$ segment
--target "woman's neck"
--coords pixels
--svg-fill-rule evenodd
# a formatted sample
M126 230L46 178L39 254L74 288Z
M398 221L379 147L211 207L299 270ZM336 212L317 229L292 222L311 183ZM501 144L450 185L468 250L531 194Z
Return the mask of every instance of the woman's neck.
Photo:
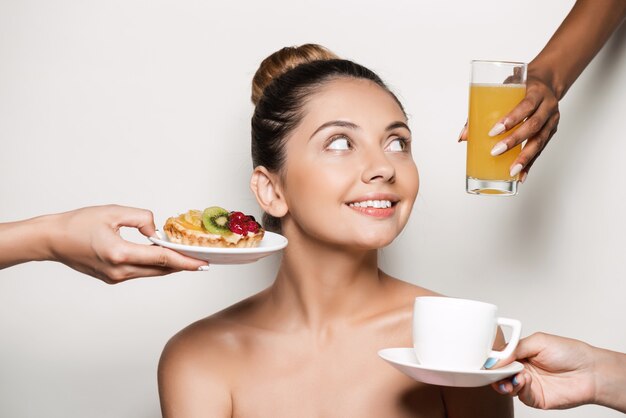
M288 247L284 250L282 262L276 279L269 292L273 308L288 315L288 322L291 326L304 327L314 330L322 331L329 327L339 326L362 319L369 312L375 311L374 300L379 300L381 289L384 285L384 277L378 269L377 262L377 250L358 250L350 251L344 248L330 246L324 243L300 235L291 238Z

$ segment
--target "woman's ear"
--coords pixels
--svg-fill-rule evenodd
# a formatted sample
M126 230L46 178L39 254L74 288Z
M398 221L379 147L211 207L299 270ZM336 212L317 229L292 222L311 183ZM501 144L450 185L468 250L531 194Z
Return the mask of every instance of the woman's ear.
M254 170L250 182L250 187L262 209L267 213L277 218L285 216L288 211L288 207L283 195L279 179L277 175L268 171L264 166L257 166Z

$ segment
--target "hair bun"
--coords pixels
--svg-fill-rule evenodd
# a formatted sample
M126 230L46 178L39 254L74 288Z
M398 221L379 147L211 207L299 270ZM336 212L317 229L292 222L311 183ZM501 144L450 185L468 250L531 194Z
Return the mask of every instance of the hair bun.
M254 105L256 106L262 95L265 88L276 78L299 65L315 61L322 60L336 59L340 58L332 52L321 45L313 44L304 44L304 45L292 47L285 47L275 52L263 60L255 74L252 81L252 93L251 98Z

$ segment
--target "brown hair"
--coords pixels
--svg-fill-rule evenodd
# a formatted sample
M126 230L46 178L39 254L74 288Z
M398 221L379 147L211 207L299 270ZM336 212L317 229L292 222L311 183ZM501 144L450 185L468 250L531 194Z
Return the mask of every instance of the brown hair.
M322 60L338 59L339 57L332 52L321 45L311 44L306 44L299 46L285 47L273 53L262 61L252 80L252 92L251 99L254 105L256 106L263 93L264 89L276 78L299 65L315 61Z
M376 74L370 70L351 61L338 59L336 55L322 46L311 44L307 44L299 47L289 47L281 49L268 57L262 62L253 79L252 88L252 98L255 108L251 123L252 137L251 147L253 167L262 166L273 172L279 172L285 163L284 144L287 137L303 118L302 109L307 99L318 89L330 80L343 77L369 80L386 90L395 100L403 111L403 107L396 97ZM268 231L281 232L281 220L266 213L263 217L263 225Z

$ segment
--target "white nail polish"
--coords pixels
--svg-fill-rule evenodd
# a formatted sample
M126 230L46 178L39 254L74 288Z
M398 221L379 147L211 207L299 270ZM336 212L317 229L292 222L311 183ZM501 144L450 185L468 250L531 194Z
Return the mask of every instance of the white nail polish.
M208 271L209 269L209 265L205 265L198 267L197 271Z
M491 152L490 152L492 156L496 156L501 154L508 149L506 144L502 142L498 142L492 149Z
M506 126L502 123L499 122L494 125L494 127L489 131L488 135L492 137L495 136L496 136L506 131Z
M524 167L520 164L517 164L511 168L510 172L510 176L513 177L517 175L523 168Z

